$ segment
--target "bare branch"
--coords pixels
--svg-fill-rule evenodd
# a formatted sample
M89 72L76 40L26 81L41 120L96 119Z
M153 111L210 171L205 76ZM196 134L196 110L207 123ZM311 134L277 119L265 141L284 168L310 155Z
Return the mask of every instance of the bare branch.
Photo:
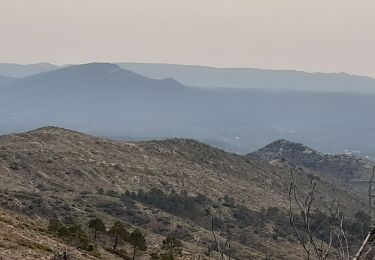
M222 244L216 234L214 222L214 218L212 218L211 225L211 229L213 236L216 248L220 255L220 260L225 260L227 259L226 252L228 252L228 260L232 259L231 258L230 251L231 243L230 232L228 231L226 235L226 239L224 243Z
M291 171L291 182L289 190L289 217L290 223L295 234L307 255L307 259L313 256L320 260L326 260L332 254L336 254L340 260L350 260L350 255L348 243L344 228L344 217L343 217L340 204L333 201L331 206L329 209L329 215L320 223L318 227L313 230L311 228L311 213L313 204L315 201L315 191L316 185L311 179L308 187L305 192L301 193L293 175L293 171ZM320 241L315 237L315 232L319 232L329 220L329 237L327 242ZM293 208L294 203L300 211L302 216L304 230L300 231L297 229L294 217ZM304 239L301 232L306 232L308 239ZM339 248L333 248L334 240L337 244Z
M374 225L373 221L374 223L373 210L373 205L372 200L373 200L372 196L373 198L372 189L372 185L375 173L375 167L374 165L373 169L369 184L368 194L369 204L369 212L371 219L371 225L374 226Z

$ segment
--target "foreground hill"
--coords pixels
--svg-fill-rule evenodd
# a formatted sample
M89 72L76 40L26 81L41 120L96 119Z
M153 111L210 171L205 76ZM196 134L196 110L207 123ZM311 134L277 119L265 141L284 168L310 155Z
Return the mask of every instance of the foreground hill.
M28 217L6 210L0 209L0 259L12 259L16 260L21 259L27 260L40 259L53 259L53 257L66 251L70 252L69 256L76 260L93 259L98 259L98 258L76 249L49 235L45 230L47 225L45 221L27 218ZM107 254L112 259L120 259L115 255Z
M138 227L145 231L149 240L149 247L152 251L165 236L172 235L184 241L185 259L210 259L207 255L215 254L212 235L210 231L212 217L217 221L218 228L229 229L232 234L233 259L262 259L269 253L280 259L300 259L302 252L292 233L286 211L289 205L288 190L290 179L289 169L222 151L192 140L174 139L163 141L135 142L115 142L59 128L48 127L26 133L0 137L0 177L2 181L0 202L2 207L43 219L58 218L68 223L73 222L86 223L89 218L100 215L108 224L119 218L133 228ZM294 175L298 183L303 187L309 183L312 177L317 184L317 206L323 213L329 208L333 199L341 201L348 219L365 207L361 199L317 177L297 170ZM207 252L208 246L213 252Z
M363 157L355 156L349 153L347 154L338 154L334 155L321 153L302 144L284 140L278 140L250 154L246 155L247 158L254 158L273 163L282 161L287 162L290 166L303 167L321 176L337 181L350 188L361 191L367 192L368 186L368 182L357 182L360 180L369 180L371 176L372 168L374 164L373 162Z

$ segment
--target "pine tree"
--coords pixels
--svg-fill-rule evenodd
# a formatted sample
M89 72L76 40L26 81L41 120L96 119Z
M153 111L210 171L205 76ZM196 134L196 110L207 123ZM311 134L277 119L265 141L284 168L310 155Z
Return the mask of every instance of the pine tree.
M133 258L131 259L135 260L135 258L137 250L144 251L147 249L145 236L140 230L136 229L130 234L130 236L128 241L133 247Z
M182 242L173 237L169 236L167 238L162 241L162 249L166 252L162 255L163 259L173 260L175 259L174 256L182 256Z
M95 243L97 236L97 232L104 232L106 229L105 223L100 219L98 218L97 218L90 220L90 221L88 225L89 227L90 228L94 230L94 243Z
M124 225L125 224L119 221L115 221L113 225L110 230L110 233L114 235L115 239L114 243L113 250L116 250L119 240L127 241L129 238L129 233Z

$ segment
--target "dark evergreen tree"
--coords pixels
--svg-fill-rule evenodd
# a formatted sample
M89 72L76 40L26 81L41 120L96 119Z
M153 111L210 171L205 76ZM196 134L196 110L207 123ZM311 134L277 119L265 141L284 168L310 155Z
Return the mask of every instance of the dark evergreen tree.
M175 258L173 257L178 256L182 256L182 242L173 237L169 236L167 238L162 241L162 249L163 249L165 253L162 255L162 259L174 260Z
M130 234L130 236L128 242L132 245L133 249L133 257L132 259L134 260L137 252L138 250L142 251L146 251L147 249L145 236L140 230L136 229Z
M120 240L125 241L127 241L129 237L129 233L124 225L125 224L119 221L115 221L113 225L110 230L110 233L114 235L115 239L114 243L113 250L116 250L118 243Z
M98 218L97 218L90 220L90 221L88 225L89 227L90 228L94 230L94 243L96 240L97 236L97 232L104 232L106 229L105 223L100 219Z

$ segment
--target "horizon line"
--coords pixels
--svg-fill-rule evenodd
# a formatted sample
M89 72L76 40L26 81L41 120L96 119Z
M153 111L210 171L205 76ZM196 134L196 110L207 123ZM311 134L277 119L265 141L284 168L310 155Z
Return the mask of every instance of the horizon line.
M313 71L296 69L284 68L276 68L254 67L244 67L240 66L226 67L206 65L190 64L181 63L155 62L148 62L126 61L120 61L115 62L103 61L94 61L79 63L61 63L59 64L47 61L41 61L39 62L26 63L8 62L0 62L0 65L15 65L26 66L42 64L46 64L56 66L62 68L68 66L82 65L87 64L96 63L119 64L123 63L132 64L138 64L157 65L178 66L195 67L199 68L220 69L227 69L240 70L253 69L251 70L274 71L297 72L311 74L341 74L350 76L367 77L375 80L375 76L368 75L362 74L354 74L349 72L343 71Z

